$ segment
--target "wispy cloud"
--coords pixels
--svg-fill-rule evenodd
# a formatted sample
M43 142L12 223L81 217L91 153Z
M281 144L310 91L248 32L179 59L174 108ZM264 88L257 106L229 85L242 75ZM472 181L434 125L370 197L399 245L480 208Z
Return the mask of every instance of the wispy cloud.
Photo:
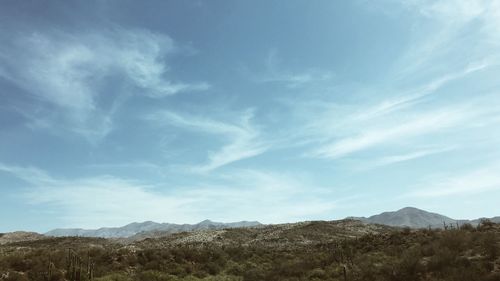
M180 221L191 219L188 208L180 212L186 204L192 202L193 198L181 198L165 195L155 190L153 186L109 176L99 176L87 178L68 179L54 178L44 171L34 168L26 168L1 164L0 171L8 172L30 184L30 189L22 194L22 199L33 205L47 204L54 208L60 209L58 216L67 226L82 227L96 227L106 225L122 225L134 221L142 221L148 218L161 221L166 218L174 219ZM98 224L95 218L100 218Z
M372 107L363 109L361 113L355 115L354 119L369 119L396 111L405 109L414 105L422 101L422 99L429 95L433 94L448 83L457 80L464 78L468 75L486 69L491 66L491 62L485 61L481 61L476 63L468 65L462 70L457 72L457 71L440 76L421 86L408 90L403 94L393 98L389 98Z
M297 221L326 216L341 205L342 200L348 201L351 199L338 197L333 199L329 196L335 192L335 188L322 188L297 175L264 171L244 169L236 169L219 177L224 181L220 185L192 190L189 194L201 198L207 202L217 202L215 207L211 207L204 210L207 214L213 213L215 215L226 217L225 221L234 220L232 212L225 212L220 210L232 210L240 216L271 223Z
M40 169L33 167L22 167L3 164L5 163L0 163L0 171L6 172L11 174L31 184L37 184L50 185L55 183L56 181L44 171Z
M496 103L492 101L499 95L495 94L484 94L466 101L456 101L446 104L434 104L434 100L422 101L416 99L411 103L408 98L397 103L387 99L387 105L382 104L374 106L361 104L357 105L350 105L334 104L330 106L320 105L314 105L302 114L306 121L306 126L301 130L301 134L293 136L299 140L305 139L304 146L309 147L309 151L304 153L305 156L329 159L333 160L345 157L358 152L372 152L382 148L387 150L385 154L400 154L396 147L402 148L407 151L417 150L417 152L394 158L383 159L384 163L389 164L394 161L410 160L422 157L428 154L439 153L442 149L415 149L421 147L445 147L443 152L459 145L476 146L476 143L459 143L463 140L456 137L466 135L474 130L493 126L498 118L500 109ZM447 138L440 138L444 136L452 136ZM375 158L380 158L378 153ZM375 162L380 160L368 161Z
M411 46L399 60L395 68L400 72L401 78L431 74L442 71L449 71L458 67L462 67L471 61L494 60L497 64L499 59L498 36L500 30L498 16L500 12L500 5L494 1L473 0L469 1L441 0L442 1L413 0L400 2L406 7L420 16L420 20L415 23L415 28ZM471 33L471 28L476 31Z
M1 32L3 39L11 43L0 46L1 75L41 101L48 106L47 112L56 110L59 114L53 118L65 120L70 130L93 139L105 136L112 128L112 116L117 109L123 97L135 92L141 95L153 98L163 97L186 91L205 90L210 86L206 83L193 83L173 82L167 79L168 71L166 56L175 52L176 47L172 39L165 35L138 29L133 30L117 28L107 30L73 33L67 33L63 31L49 31L30 33L23 35L12 35L5 31ZM47 116L31 116L32 120L47 119ZM62 126L60 120L51 120L58 126ZM110 83L114 85L110 93ZM104 103L107 99L113 101ZM105 124L96 127L95 124ZM130 87L137 87L132 91Z
M476 194L496 190L500 190L500 175L498 171L500 167L498 163L484 166L478 169L467 172L463 172L459 174L455 174L432 180L432 182L426 182L414 187L415 191L410 192L404 195L404 197L436 198L454 195L465 195Z
M356 152L409 140L422 136L442 133L449 129L458 129L460 125L473 123L469 118L473 118L477 123L484 115L481 108L490 108L487 101L480 105L471 103L463 108L465 94L457 94L452 97L446 87L461 83L480 72L489 72L500 64L500 53L498 49L492 49L483 44L491 34L480 34L476 36L481 43L476 49L462 52L448 51L451 46L461 45L461 37L456 35L464 31L464 26L479 18L481 25L486 25L490 20L486 19L489 5L481 1L474 1L470 4L449 5L439 1L408 1L404 4L417 8L418 12L426 17L434 17L443 23L436 24L436 36L426 36L422 38L419 33L414 37L416 44L404 52L398 60L394 69L385 76L390 84L383 80L377 85L366 85L374 95L380 98L378 102L371 97L358 95L358 102L344 104L336 100L331 107L323 106L307 112L305 129L302 137L312 140L308 143L316 143L316 147L308 156L337 159ZM467 52L467 58L457 59L455 55L463 56ZM443 103L444 96L451 97L449 102ZM422 26L416 25L415 30L425 30ZM413 146L420 146L417 141Z
M320 71L314 70L310 70L300 73L277 73L275 72L266 74L266 76L256 80L262 83L283 83L289 88L294 88L310 83L324 81L331 79L332 75L329 73L325 73Z
M253 115L253 110L248 110L242 114L240 119L234 123L217 121L209 118L178 114L170 111L162 111L148 116L148 120L152 120L157 124L162 125L167 124L189 130L197 131L222 137L226 143L218 150L214 152L210 152L208 156L209 160L206 164L200 166L196 166L195 171L204 172L208 172L234 162L256 156L265 152L270 147L260 139L260 132L251 122Z
M451 151L457 149L453 145L452 147L418 150L410 153L394 155L383 157L375 161L372 166L376 167L389 165L408 161L425 157L437 154Z
M444 21L451 24L456 23L466 23L482 15L489 6L490 6L489 1L478 0L466 1L444 0L438 1L419 0L415 1L404 1L407 5L418 8L420 13L425 16Z
M265 70L260 73L253 73L250 75L257 83L279 83L284 85L289 88L295 88L306 85L316 83L324 82L332 79L335 76L330 71L326 71L313 68L296 72L283 69L276 49L274 49L269 52L265 61Z
M386 145L392 143L396 143L401 140L440 131L440 130L451 127L466 119L469 113L465 113L460 109L442 110L417 115L407 120L402 120L396 124L386 124L386 126L375 128L369 128L359 133L352 136L341 138L330 143L321 146L311 153L312 156L327 158L339 158L355 152L369 148L378 145Z
M90 228L104 226L122 225L134 221L154 220L160 222L194 223L206 218L223 221L256 220L266 223L273 223L309 219L315 216L324 216L337 207L336 201L321 196L333 191L314 187L303 179L295 176L252 170L236 170L227 174L221 174L212 180L217 183L206 183L193 186L175 187L159 184L153 186L139 182L105 175L84 178L68 179L52 177L47 172L37 169L0 164L0 171L7 172L29 183L30 187L22 196L31 205L47 204L60 210L57 216L68 227L83 227Z

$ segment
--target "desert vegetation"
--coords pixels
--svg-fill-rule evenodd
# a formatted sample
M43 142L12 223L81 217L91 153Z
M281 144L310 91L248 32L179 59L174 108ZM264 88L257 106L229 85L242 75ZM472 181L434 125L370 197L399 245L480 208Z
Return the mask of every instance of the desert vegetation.
M270 239L258 238L270 234L270 229L238 229L228 230L221 239L197 240L185 240L181 243L170 243L194 235L185 233L169 238L148 239L131 243L93 238L55 238L13 243L0 246L0 280L74 280L75 276L69 259L71 255L77 256L81 261L79 280L114 281L218 280L260 281L265 280L399 280L403 281L422 280L500 280L500 225L485 221L476 227L468 224L446 229L426 229L382 228L378 231L359 232L362 234L337 236L327 233L335 230L326 222L312 222L280 232L283 236ZM92 268L90 275L90 264L96 265Z

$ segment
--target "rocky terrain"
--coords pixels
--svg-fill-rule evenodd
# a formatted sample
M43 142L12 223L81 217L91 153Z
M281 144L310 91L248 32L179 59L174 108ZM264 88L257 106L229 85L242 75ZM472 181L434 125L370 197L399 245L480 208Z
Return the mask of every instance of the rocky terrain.
M38 240L46 238L45 236L34 232L29 232L20 231L16 232L4 233L0 234L0 244L16 243L14 242L31 241Z

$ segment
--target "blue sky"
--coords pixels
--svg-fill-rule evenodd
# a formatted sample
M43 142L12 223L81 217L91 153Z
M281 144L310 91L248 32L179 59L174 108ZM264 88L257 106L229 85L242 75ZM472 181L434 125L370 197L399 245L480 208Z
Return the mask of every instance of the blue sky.
M58 227L82 227L119 226L135 221L194 223L207 218L218 221L256 220L266 223L337 219L352 215L370 215L411 205L460 219L500 215L500 79L500 3L492 1L428 1L420 0L394 1L110 1L5 1L0 10L0 209L0 232L19 230L45 231Z

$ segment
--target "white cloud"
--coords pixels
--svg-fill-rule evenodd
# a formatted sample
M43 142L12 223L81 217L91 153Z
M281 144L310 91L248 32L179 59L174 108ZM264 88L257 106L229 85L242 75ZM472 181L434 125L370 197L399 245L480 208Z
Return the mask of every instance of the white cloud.
M51 111L55 108L61 113L51 123L59 127L66 122L69 129L90 139L102 138L112 129L112 116L121 101L116 97L129 95L125 90L127 86L137 87L141 95L156 98L168 96L184 91L205 90L210 86L206 83L197 83L191 84L167 80L168 68L165 62L166 56L176 51L173 40L168 36L138 29L134 30L116 28L111 30L74 33L59 31L36 32L31 34L10 36L11 43L0 47L1 75L48 105L53 106L46 111ZM103 106L100 100L113 100L110 106ZM45 115L36 115L31 120L48 119ZM109 83L114 84L110 92ZM105 124L100 127L94 124Z
M404 6L412 11L416 11L422 17L415 22L410 47L395 68L403 77L412 77L424 73L430 73L455 69L475 60L492 60L497 64L499 60L498 37L500 29L500 6L496 1L478 0L463 1L457 0L441 0L437 1L427 0L411 0L402 2Z
M421 185L414 187L415 191L410 192L404 195L404 197L408 197L435 198L455 195L465 195L476 194L496 190L500 190L500 173L498 173L500 166L497 164L492 164L475 170L463 173L450 175L446 177L435 179L431 182L422 183Z
M389 156L383 157L377 160L373 164L373 166L384 166L393 164L412 160L421 158L432 155L451 151L457 148L455 147L446 147L448 148L429 149L425 149L416 151L409 153Z
M337 159L362 151L370 153L382 148L392 154L397 146L401 146L408 150L413 150L417 147L443 147L444 151L460 145L471 147L476 147L481 145L471 141L471 136L466 135L476 130L487 130L494 127L499 115L499 106L495 101L498 94L484 94L474 98L468 98L466 102L457 102L434 105L432 100L418 105L418 99L411 101L411 97L398 100L388 99L376 106L356 105L336 105L318 107L316 104L304 114L307 123L296 138L310 140L304 144L312 147L304 155L310 157ZM386 159L375 165L386 164L404 160L408 158L418 158L431 154L441 152L441 149L425 149L417 152ZM493 138L494 130L481 133L472 133L477 142L482 142L481 138ZM468 70L453 77L462 77L462 74L472 70ZM372 162L382 161L379 159Z
M454 82L460 83L471 75L481 71L490 71L499 64L500 53L498 48L492 48L488 43L499 33L492 29L498 28L500 22L493 15L499 13L500 6L488 1L417 1L402 2L425 17L423 21L415 21L410 39L412 43L395 64L394 73L389 73L387 80L391 81L389 87L372 86L375 90L374 94L385 96L378 104L372 105L363 104L347 105L337 104L331 109L311 113L311 122L305 135L316 139L320 146L307 155L335 159L360 151L395 144L404 141L407 146L426 146L430 144L411 140L421 136L442 134L448 131L459 131L476 126L498 115L493 108L496 104L492 96L479 102L475 99L485 93L457 93L453 95L448 91L437 92L445 86ZM422 151L383 160L383 162L401 161L410 158L420 157L430 151ZM473 22L484 32L472 33L465 28ZM460 104L465 97L469 105L464 107ZM445 98L437 95L442 93L450 100L443 104ZM474 46L469 45L465 40L473 40ZM439 144L446 147L451 144Z
M268 53L265 64L266 68L264 72L257 74L251 74L256 82L261 83L281 83L290 88L295 88L310 84L331 80L335 76L329 71L319 70L313 68L298 72L294 72L285 70L280 66L280 61L278 57L278 51L274 49Z
M23 196L29 204L38 205L43 204L58 209L57 218L63 222L65 227L79 227L92 228L104 226L119 226L135 221L155 220L159 222L194 223L207 218L220 221L258 220L265 223L274 223L310 219L315 216L328 215L338 204L324 196L333 190L316 189L301 178L296 176L251 170L235 170L230 173L220 175L196 186L173 187L159 184L152 186L138 182L110 176L97 176L86 178L66 179L53 177L38 169L11 166L0 164L0 171L8 172L32 185Z
M161 221L167 218L179 222L192 220L190 209L182 207L192 202L195 198L181 198L174 196L168 196L160 193L151 186L110 176L100 176L88 178L66 179L55 178L49 175L44 171L34 168L27 168L0 164L0 171L7 172L31 184L29 191L23 194L23 199L34 205L47 204L54 208L59 208L58 217L69 227L85 227L118 226L135 221L154 220Z
M458 93L445 105L439 103L445 99L438 94L452 96L448 91L437 92L445 86L454 82L458 83L472 75L482 71L489 71L499 64L493 55L484 58L469 61L459 68L438 75L434 74L428 78L406 85L396 78L395 83L385 90L378 85L373 87L373 94L382 95L383 99L379 102L356 102L356 104L341 104L337 103L318 106L316 105L303 116L307 122L300 137L311 139L310 143L316 143L316 148L306 156L337 159L356 152L389 144L393 144L426 135L442 133L447 129L456 129L461 125L466 124L469 128L474 122L480 123L482 118L489 114L496 115L490 110L496 105L489 100L473 99L469 98L467 102L457 101ZM413 72L407 73L403 71L403 75L399 79L406 76L407 82L412 80ZM423 144L413 144L421 147ZM427 70L421 70L422 74ZM357 99L362 101L363 97Z
M467 65L464 70L452 72L436 78L425 84L414 89L408 90L402 95L384 100L378 104L367 108L363 108L360 112L351 117L355 120L367 120L397 111L406 109L409 107L413 106L422 101L422 99L429 95L433 94L448 83L461 79L470 74L486 69L492 65L487 61L482 61L476 63Z
M334 76L328 72L323 72L315 70L307 70L309 71L298 73L287 73L283 72L281 73L267 73L264 77L257 79L258 82L263 83L268 83L272 82L283 83L289 88L294 88L310 83L315 83L329 80Z
M422 14L428 17L452 23L466 23L482 15L487 7L489 1L479 0L462 1L458 0L441 0L439 1L413 1L419 9Z
M34 167L21 167L3 164L4 163L0 163L0 171L6 172L11 174L29 183L34 184L39 184L50 185L55 183L54 179L51 177L44 171Z
M470 113L465 113L462 108L451 110L442 110L423 114L419 114L407 120L401 120L395 124L386 124L382 127L372 128L362 128L361 132L351 136L342 138L323 145L311 153L312 156L327 158L339 158L355 152L367 149L377 145L385 145L395 143L402 140L435 132L451 127L466 119Z
M488 1L489 6L485 9L483 26L482 29L483 34L485 34L487 38L489 43L497 47L500 43L500 2L496 1Z
M268 149L268 145L262 142L260 138L260 131L251 124L251 120L253 117L253 111L247 110L237 122L233 123L216 121L211 119L186 115L181 115L168 111L162 111L149 116L148 119L153 120L159 124L168 124L190 130L194 130L222 137L226 143L223 147L214 152L210 152L208 156L209 160L208 163L194 168L195 171L204 172L208 172L234 162L256 156L263 153Z
M234 170L221 176L223 183L216 186L212 185L206 188L199 188L188 193L205 201L209 207L202 211L219 217L225 221L240 220L237 218L247 218L264 222L273 223L297 221L316 218L320 216L327 216L333 210L339 206L337 202L342 198L332 198L335 189L326 189L318 187L297 175L283 174L272 172L265 172L254 170Z

